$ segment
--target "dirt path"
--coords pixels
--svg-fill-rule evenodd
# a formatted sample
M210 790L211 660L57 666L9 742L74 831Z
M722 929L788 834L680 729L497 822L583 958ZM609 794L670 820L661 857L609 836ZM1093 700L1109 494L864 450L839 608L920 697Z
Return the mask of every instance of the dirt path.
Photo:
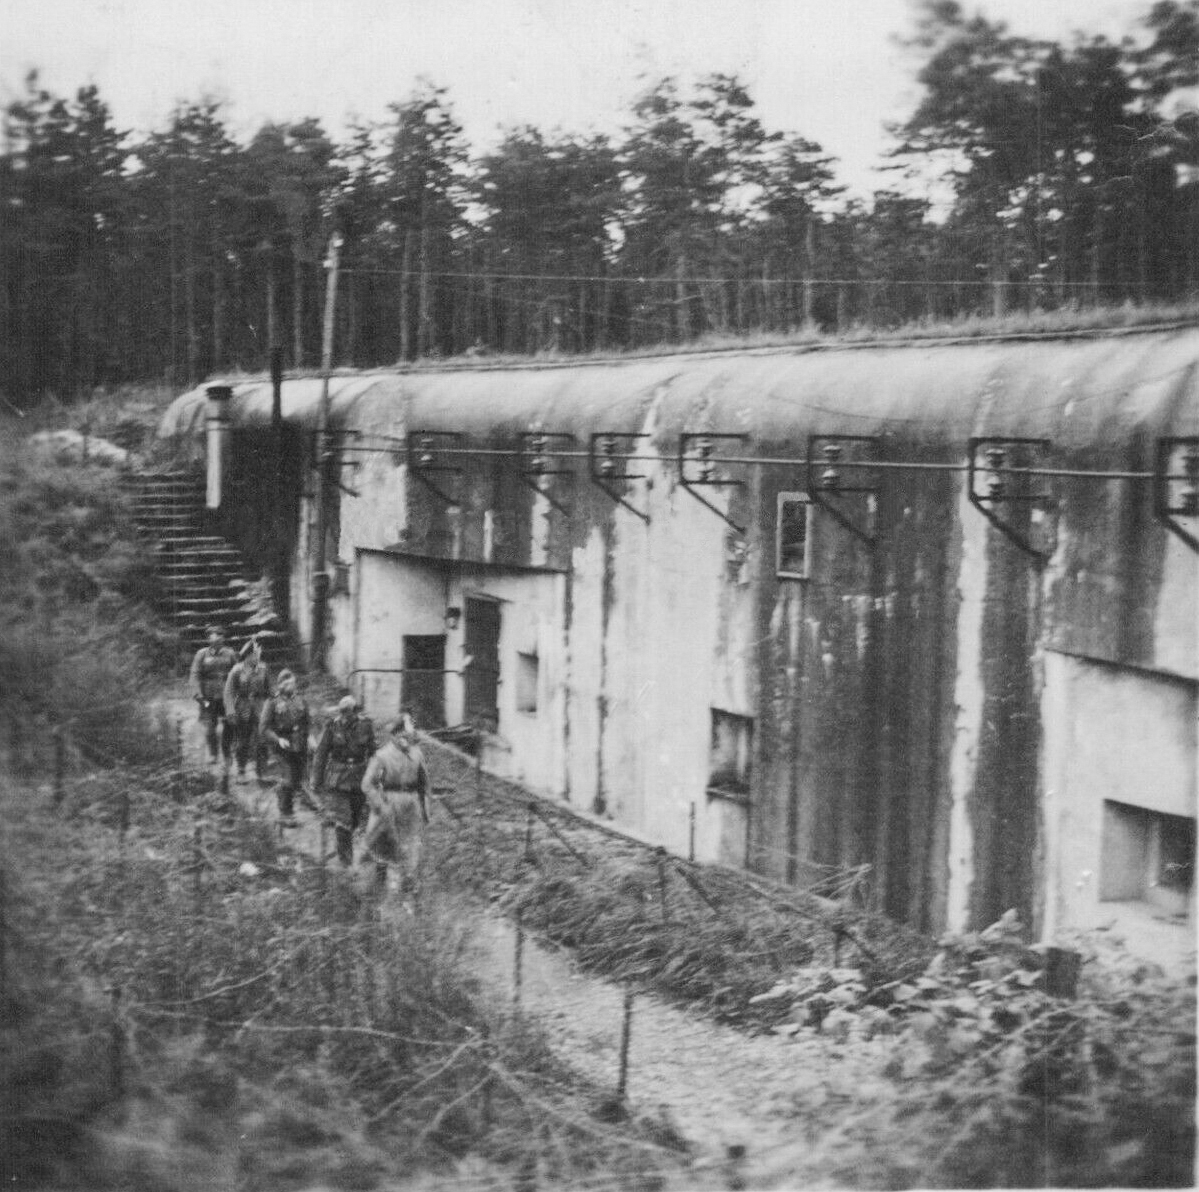
M697 1187L797 1188L803 1186L798 1170L806 1150L796 1114L803 1103L824 1101L837 1060L828 1040L807 1038L802 1042L771 1036L750 1036L683 1011L648 993L635 993L632 1005L626 1093L631 1112L658 1114L689 1144ZM541 1023L556 1054L572 1068L601 1087L617 1088L625 1007L625 989L580 971L569 955L524 938L522 945L520 1004L522 1011ZM481 916L476 942L478 979L499 998L514 998L516 941L514 925L491 913ZM159 703L168 716L182 719L185 764L218 775L207 762L192 701L171 695ZM299 828L287 831L290 846L317 856L321 842L319 823L310 810L298 808ZM230 788L255 815L276 819L273 789L236 783ZM835 1186L822 1176L820 1187Z

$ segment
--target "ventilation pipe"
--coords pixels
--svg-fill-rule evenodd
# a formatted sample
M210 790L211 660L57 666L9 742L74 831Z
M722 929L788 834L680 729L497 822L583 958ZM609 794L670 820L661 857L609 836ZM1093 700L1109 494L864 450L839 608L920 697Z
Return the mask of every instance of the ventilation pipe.
M207 415L206 419L207 441L207 465L206 508L211 511L219 509L221 504L224 469L229 444L230 422L229 406L233 395L233 387L224 385L207 386Z

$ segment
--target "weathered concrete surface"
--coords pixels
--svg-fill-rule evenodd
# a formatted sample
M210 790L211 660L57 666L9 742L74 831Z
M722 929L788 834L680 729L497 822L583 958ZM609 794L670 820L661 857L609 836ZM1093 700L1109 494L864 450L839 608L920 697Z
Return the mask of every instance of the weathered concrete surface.
M927 928L981 926L1011 907L1046 927L1064 927L1090 912L1065 891L1079 826L1102 812L1079 758L1114 731L1091 716L1091 698L1074 682L1052 687L1062 656L1085 658L1152 690L1179 748L1158 752L1167 785L1191 792L1185 815L1195 817L1194 695L1199 678L1197 553L1154 517L1149 479L1051 475L1012 482L1044 497L996 511L1012 532L1045 552L1042 560L1022 550L970 504L964 467L971 436L1047 438L1046 465L1075 472L1150 470L1158 437L1199 434L1199 331L953 346L713 354L555 367L499 367L383 373L333 379L332 424L359 435L331 516L329 547L350 578L331 602L331 663L341 673L394 660L397 636L424 632L472 591L502 601L499 721L486 764L609 815L677 851L734 861L797 883L866 864L879 906ZM811 435L872 435L878 459L906 467L873 475L874 497L837 497L840 517L820 507L812 517L809 579L778 578L773 554L778 493L807 487L803 458ZM576 453L598 432L639 435L628 478L600 488L576 454L538 495L519 476L519 434L536 430L573 435ZM708 793L714 711L753 722L752 772L745 801ZM690 492L678 481L678 436L701 432L744 435L736 454L796 463L717 464L715 477L731 483ZM427 484L410 475L402 443L415 430L452 434L473 454L443 458ZM294 526L292 609L302 630L309 624L311 480ZM284 414L294 426L311 426L321 382L297 379L284 384ZM269 385L238 384L233 417L249 428L269 418ZM513 702L518 654L536 654L542 691L534 714ZM1119 800L1149 808L1145 771L1117 768ZM187 395L170 412L165 431L198 426L199 396ZM384 581L369 552L386 552L409 579ZM455 675L446 676L447 719L462 709ZM464 661L452 632L446 658Z

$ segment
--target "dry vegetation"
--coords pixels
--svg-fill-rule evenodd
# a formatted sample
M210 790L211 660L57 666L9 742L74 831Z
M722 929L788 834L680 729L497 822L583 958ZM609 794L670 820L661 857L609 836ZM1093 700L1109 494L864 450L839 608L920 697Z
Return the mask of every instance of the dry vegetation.
M821 1035L838 1049L847 1069L860 1072L843 1096L809 1105L797 1098L797 1130L808 1140L796 1167L810 1181L856 1187L1171 1187L1191 1185L1194 1177L1195 976L1170 975L1095 934L1073 940L1084 961L1076 998L1048 993L1046 952L1026 946L1028 931L1010 914L986 931L935 941L864 910L849 887L836 900L780 889L737 871L688 864L636 844L621 843L542 802L535 813L520 788L471 772L469 758L439 749L434 767L444 807L437 858L440 874L497 902L531 931L573 950L584 966L611 978L633 982L728 1023L802 1040Z

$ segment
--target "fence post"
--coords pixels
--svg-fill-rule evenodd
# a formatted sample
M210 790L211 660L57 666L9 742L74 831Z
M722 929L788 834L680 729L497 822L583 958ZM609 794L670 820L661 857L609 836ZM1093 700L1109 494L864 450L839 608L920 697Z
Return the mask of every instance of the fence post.
M327 824L322 816L320 824L319 857L320 874L319 881L320 890L323 896L327 889Z
M514 1007L520 1009L523 980L523 956L524 940L523 917L522 909L518 906L516 910L515 919L514 985L513 998Z
M7 1001L8 993L8 958L7 885L4 872L0 870L0 997Z
M10 771L14 776L24 773L24 750L23 727L19 715L14 711L10 711L9 716L10 741L9 754L9 765Z
M112 1022L110 1046L110 1067L113 1095L121 1098L125 1091L124 1036L120 1020L121 986L115 986L112 991Z
M533 857L533 831L535 812L535 804L530 800L527 806L527 814L524 855L523 860L527 863L531 861Z
M175 720L175 741L178 769L182 772L185 766L185 741L183 723L183 717L177 716Z
M628 1067L633 1011L634 994L631 987L626 986L624 993L622 1029L619 1057L619 1069L616 1099L622 1106L627 1097Z
M66 751L65 730L59 725L55 725L52 730L54 757L54 770L53 807L57 810L61 805L65 795Z
M484 812L482 782L482 747L483 735L482 728L476 723L474 731L475 754L474 777L475 809L475 828L476 846L479 856L479 863L485 887L490 883L490 871L484 837Z
M193 838L193 893L195 914L199 915L201 906L202 884L202 825L198 822L194 825Z
M690 862L694 863L695 859L696 827L696 806L693 801L690 805L689 816L689 843L688 858Z
M655 859L657 871L659 890L661 919L665 923L668 919L667 895L668 891L666 863L666 853L664 847L659 846L655 851Z
M1051 996L1066 999L1076 998L1082 959L1081 954L1074 950L1052 946L1046 949L1045 990Z

